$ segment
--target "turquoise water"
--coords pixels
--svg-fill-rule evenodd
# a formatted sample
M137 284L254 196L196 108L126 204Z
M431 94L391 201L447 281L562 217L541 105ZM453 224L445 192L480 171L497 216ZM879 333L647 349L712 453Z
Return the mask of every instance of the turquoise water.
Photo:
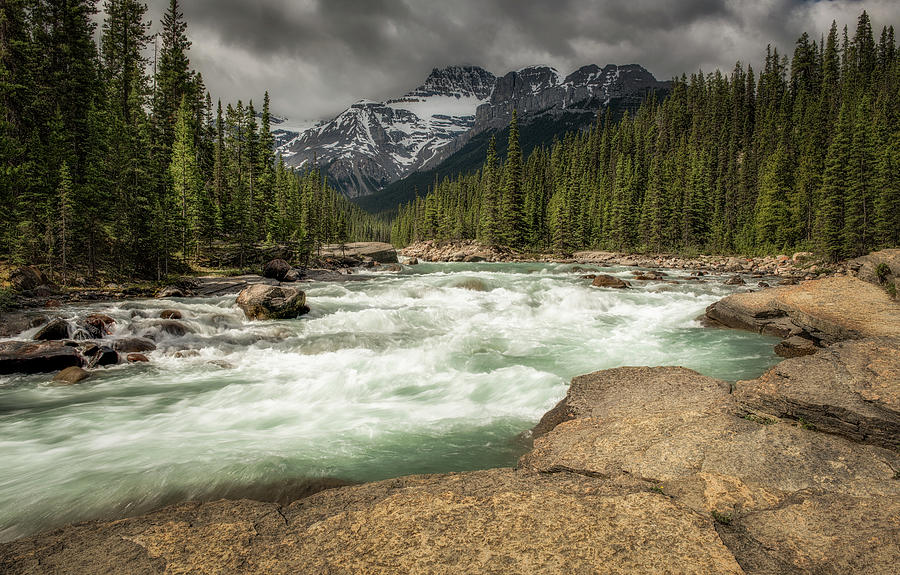
M120 302L68 308L60 314L73 319L100 310L118 320L114 336L151 335L159 341L150 364L109 367L78 386L58 386L47 376L0 376L0 539L9 539L69 521L139 512L171 500L213 496L233 487L323 477L365 481L416 473L444 472L513 465L526 447L518 437L565 395L570 378L576 375L624 365L682 365L728 381L756 377L777 361L771 349L776 340L744 332L702 328L695 320L709 304L736 290L713 277L708 283L635 282L635 289L622 291L593 288L573 266L556 264L421 264L398 273L370 274L364 282L305 284L311 314L297 320L248 323L234 304L234 296L204 299ZM167 308L181 309L191 333L179 338L161 333L154 317ZM612 273L629 278L631 270L613 267Z

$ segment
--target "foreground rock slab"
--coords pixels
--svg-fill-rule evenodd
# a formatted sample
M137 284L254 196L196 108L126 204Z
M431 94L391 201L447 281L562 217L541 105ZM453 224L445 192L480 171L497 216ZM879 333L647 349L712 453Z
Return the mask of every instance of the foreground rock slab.
M822 431L842 435L859 442L900 450L900 348L885 341L873 340L862 340L836 344L818 352L815 356L797 358L781 362L757 380L738 382L735 389L735 399L752 409L782 417L799 420Z
M500 469L480 472L413 477L326 491L282 508L275 504L244 501L178 505L138 518L110 523L86 523L0 546L0 570L7 574L44 573L52 570L99 573L568 573L625 573L648 572L699 573L742 573L739 565L719 537L712 520L661 494L609 485L600 480L571 474L545 476Z
M852 277L836 276L789 286L784 286L753 293L733 294L707 308L707 316L729 327L744 329L785 338L803 333L824 344L851 339L888 337L900 339L900 303L891 299L885 291L879 287Z
M557 425L535 440L534 449L519 462L522 469L547 474L565 472L600 478L619 484L634 482L650 485L700 513L712 515L720 519L719 532L746 572L769 573L800 573L890 572L900 557L900 482L894 476L900 465L898 452L865 445L758 414L749 414L730 394L728 384L682 368L621 368L575 378L564 402L555 409Z

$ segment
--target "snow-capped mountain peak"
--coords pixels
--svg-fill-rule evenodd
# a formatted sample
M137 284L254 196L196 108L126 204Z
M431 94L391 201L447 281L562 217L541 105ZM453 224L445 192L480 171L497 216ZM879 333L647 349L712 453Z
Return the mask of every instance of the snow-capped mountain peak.
M370 194L416 171L432 167L450 153L461 137L504 126L515 108L523 116L554 109L567 110L585 103L604 102L662 85L640 66L583 66L564 79L557 69L547 66L529 66L498 77L477 66L451 66L432 70L422 85L400 97L380 102L364 99L352 104L332 120L319 123L289 137L279 137L280 151L289 164L301 167L314 159L326 169L332 182L352 197Z

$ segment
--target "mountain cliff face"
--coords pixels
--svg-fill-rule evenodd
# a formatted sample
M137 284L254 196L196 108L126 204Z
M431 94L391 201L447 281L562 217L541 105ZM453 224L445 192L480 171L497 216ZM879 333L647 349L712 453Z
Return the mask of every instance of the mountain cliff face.
M478 67L452 67L441 70L435 69L420 87L402 97L384 102L361 101L354 104L334 119L301 134L284 149L289 164L299 166L315 161L327 169L332 183L352 197L369 194L425 166L438 155L438 151L474 125L476 109L490 98L496 78L492 74Z
M558 114L568 111L595 110L608 105L614 100L633 98L638 102L651 89L665 89L667 84L656 80L647 70L638 65L608 65L602 68L596 65L586 65L563 79L557 70L543 66L536 66L509 73L498 79L490 100L476 111L475 133L494 128L502 128L508 124L513 110L517 110L520 117L527 117L550 112Z
M523 124L539 115L594 111L613 101L630 98L637 102L651 89L663 89L667 86L638 65L600 67L590 64L563 78L554 68L535 66L511 72L499 78L481 68L472 66L434 69L423 85L401 97L383 102L360 100L332 120L295 132L285 129L278 137L279 149L289 165L304 166L316 162L327 171L331 183L352 198L369 195L411 174L435 166L479 133L504 127L508 124L513 109L517 109Z

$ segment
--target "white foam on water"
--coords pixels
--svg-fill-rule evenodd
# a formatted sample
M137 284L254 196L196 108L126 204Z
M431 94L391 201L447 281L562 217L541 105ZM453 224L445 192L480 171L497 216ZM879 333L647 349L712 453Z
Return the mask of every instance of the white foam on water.
M60 315L72 321L99 310L117 320L112 338L149 335L158 341L149 365L115 365L79 385L65 388L51 383L49 376L0 376L0 539L8 539L62 522L146 508L172 490L198 496L219 485L330 475L362 481L419 472L461 470L513 464L522 451L514 437L531 426L565 394L571 376L621 365L684 365L731 380L755 376L774 362L771 339L735 331L702 329L694 320L707 306L732 290L718 282L672 286L651 281L623 291L594 288L570 267L550 264L424 264L395 275L373 274L365 282L305 285L312 314L293 321L247 322L231 297L99 304L62 309ZM186 335L166 333L158 314L165 308L183 312ZM612 269L619 277L630 278L628 270Z

